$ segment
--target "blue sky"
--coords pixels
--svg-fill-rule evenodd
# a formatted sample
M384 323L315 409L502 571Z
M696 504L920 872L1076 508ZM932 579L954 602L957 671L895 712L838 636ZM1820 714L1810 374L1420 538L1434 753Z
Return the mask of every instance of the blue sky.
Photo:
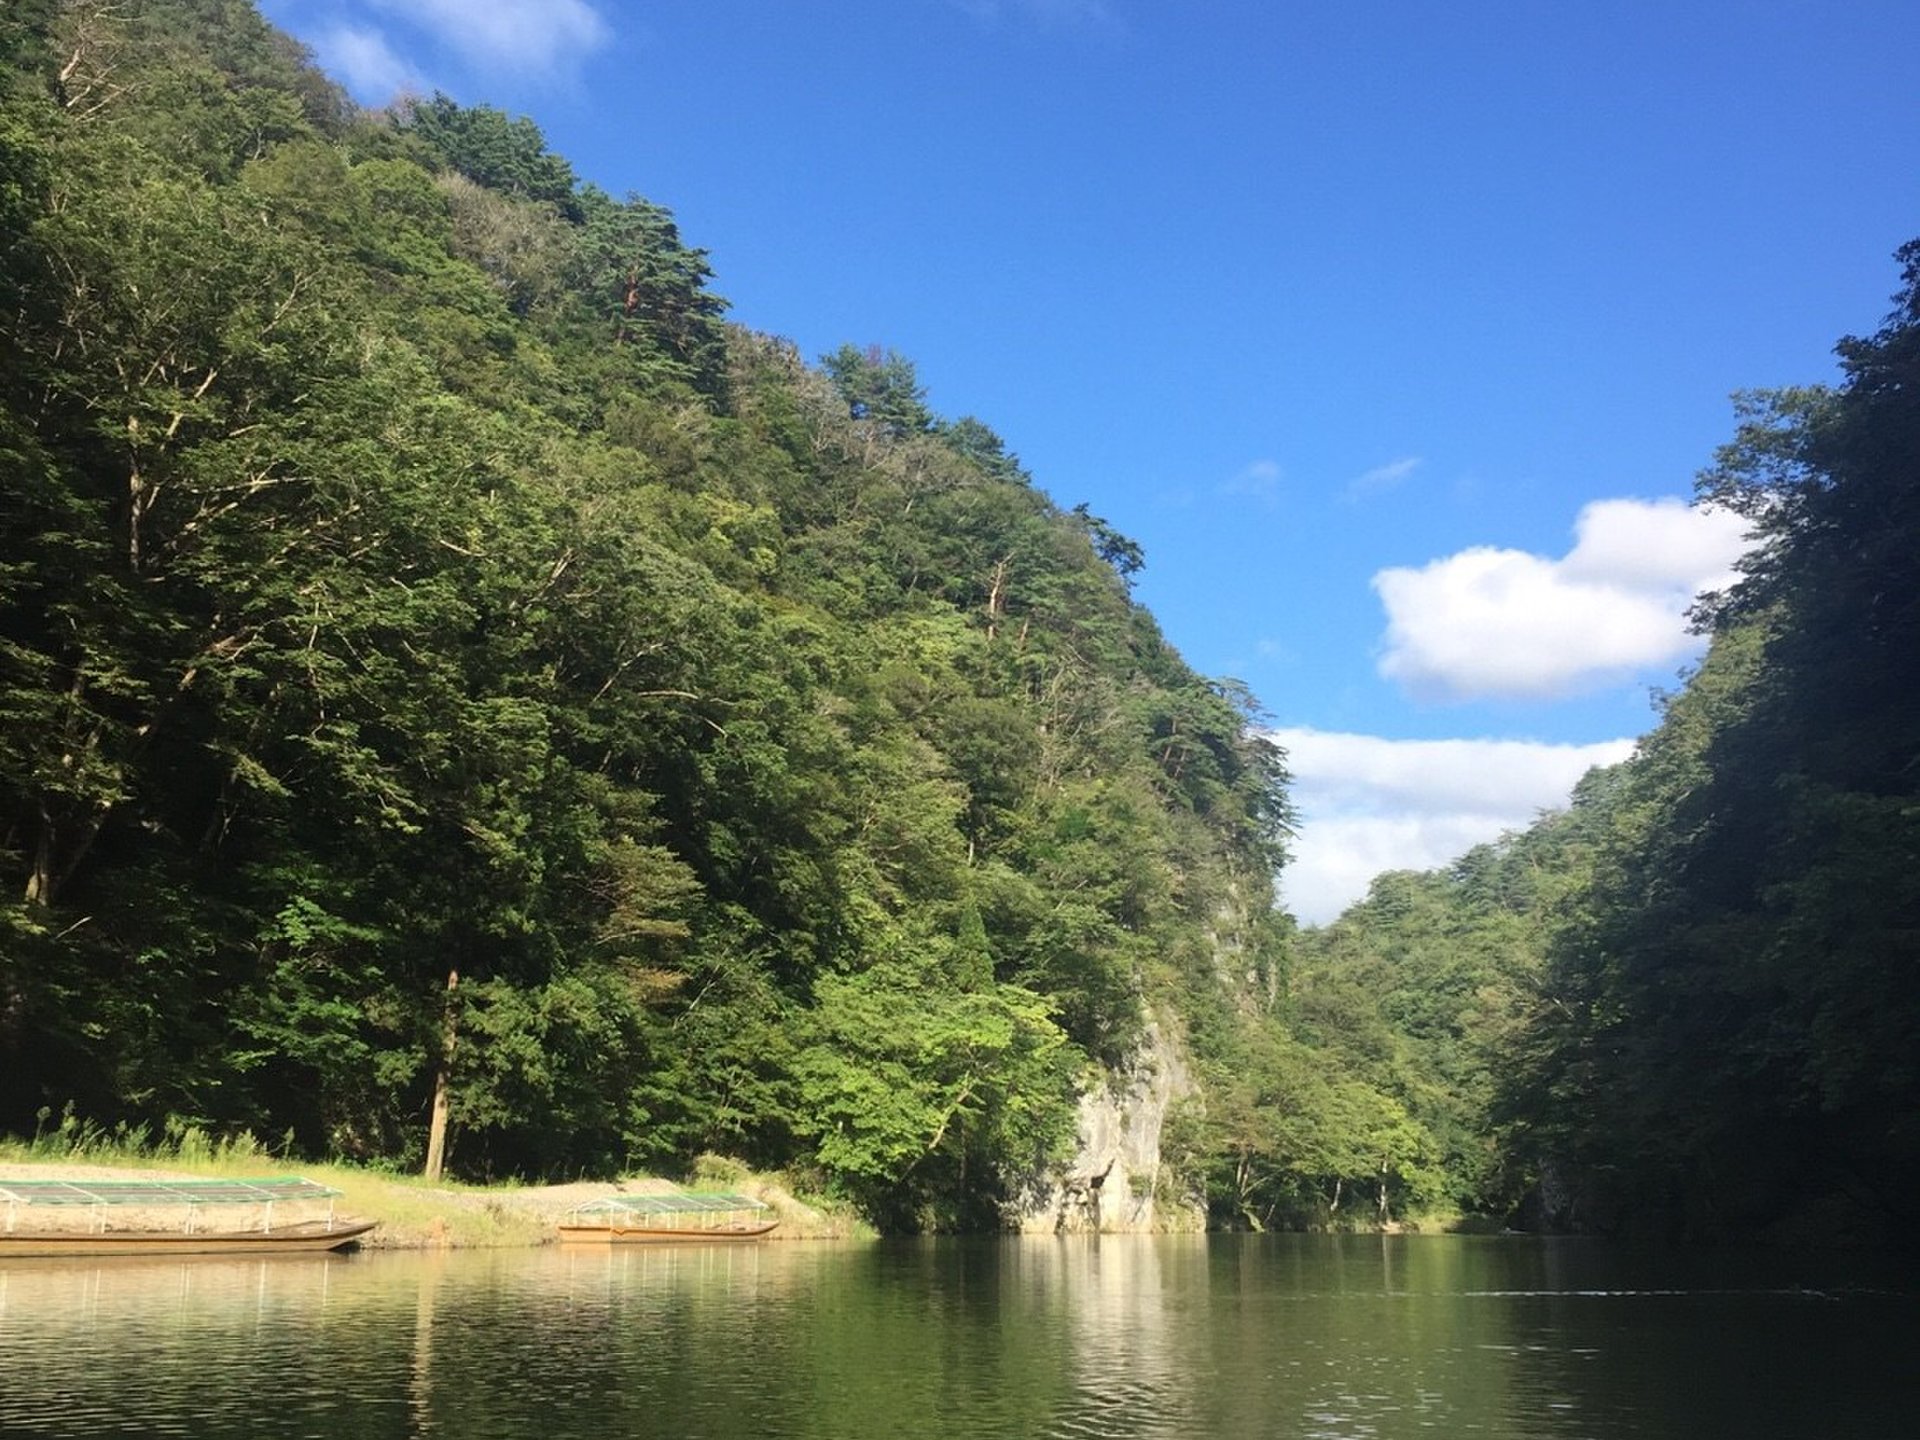
M1138 594L1198 670L1246 680L1292 752L1305 825L1284 893L1304 920L1327 920L1382 867L1434 864L1559 802L1586 764L1625 755L1692 651L1679 617L1693 588L1727 571L1738 528L1686 508L1692 477L1732 433L1731 391L1833 379L1833 341L1877 327L1896 279L1890 252L1920 231L1918 7L1908 0L1619 3L1021 0L270 0L266 13L307 41L364 104L432 88L532 116L584 178L667 205L690 243L707 249L734 319L820 354L846 341L892 347L915 360L935 410L992 424L1063 507L1083 502L1146 548Z

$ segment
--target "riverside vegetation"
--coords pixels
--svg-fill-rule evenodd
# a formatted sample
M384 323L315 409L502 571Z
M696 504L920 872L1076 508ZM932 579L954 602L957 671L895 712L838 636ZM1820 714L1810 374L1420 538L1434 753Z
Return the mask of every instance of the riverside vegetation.
M675 1182L645 1178L476 1183L447 1177L435 1182L393 1165L287 1156L243 1132L218 1136L178 1123L156 1137L137 1125L104 1130L69 1113L30 1138L0 1140L0 1186L11 1180L62 1180L82 1185L96 1179L253 1179L297 1173L339 1192L333 1208L341 1218L376 1218L376 1228L357 1243L360 1248L390 1250L498 1248L550 1245L557 1240L556 1228L581 1204L616 1194L675 1190ZM765 1203L780 1223L775 1235L779 1240L871 1239L874 1229L841 1197L793 1193L784 1176L758 1174L725 1157L700 1156L681 1178L702 1189L746 1192ZM92 1224L91 1217L78 1211L56 1217L72 1229ZM177 1223L177 1212L156 1212L155 1224Z
M850 345L810 365L786 343L727 324L705 261L659 206L584 183L530 121L438 97L362 112L243 0L21 0L0 24L0 743L0 1129L25 1137L62 1111L104 1131L284 1135L287 1154L488 1179L683 1172L716 1154L840 1197L884 1228L987 1226L1071 1144L1076 1096L1129 1065L1152 1027L1188 1056L1196 1087L1168 1124L1164 1185L1233 1224L1342 1224L1464 1213L1705 1234L1801 1224L1879 1234L1902 1219L1920 1174L1914 631L1920 251L1884 331L1844 346L1845 386L1756 397L1704 493L1747 514L1763 537L1738 587L1702 607L1713 648L1633 761L1587 780L1569 810L1433 876L1389 875L1337 925L1300 935L1272 899L1291 824L1285 766L1244 687L1193 673L1130 594L1143 550L1085 506L1057 505L986 423L933 413L908 359Z

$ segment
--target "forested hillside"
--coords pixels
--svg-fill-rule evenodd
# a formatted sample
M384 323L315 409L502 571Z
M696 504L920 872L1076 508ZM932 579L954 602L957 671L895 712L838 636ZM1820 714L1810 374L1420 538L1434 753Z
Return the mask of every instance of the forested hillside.
M987 1226L1070 1146L1077 1098L1139 1071L1148 1037L1194 1079L1169 1118L1157 1185L1235 1225L1364 1225L1452 1213L1639 1233L1891 1233L1920 1190L1920 655L1913 559L1920 534L1920 248L1884 330L1843 344L1844 385L1756 396L1701 495L1744 514L1762 538L1737 588L1700 609L1712 647L1631 762L1587 777L1568 810L1432 875L1386 875L1339 923L1298 937L1272 900L1291 825L1285 766L1245 689L1189 670L1130 592L1144 552L1086 506L1052 499L987 423L936 414L908 358L859 343L817 359L728 323L705 260L658 205L584 181L529 120L439 97L363 113L243 0L28 0L0 18L0 1131L250 1132L279 1150L481 1177L680 1172L711 1152L842 1192L887 1226Z
M1224 1017L1271 986L1283 936L1270 897L1289 822L1283 765L1240 688L1193 674L1129 594L1142 551L1087 509L1050 500L988 425L933 414L908 360L852 345L812 367L783 342L726 325L705 261L659 206L585 184L527 120L434 96L393 114L363 114L242 0L9 6L0 130L0 462L6 530L0 540L0 1126L25 1134L68 1113L93 1126L244 1128L292 1152L530 1177L684 1165L705 1151L802 1171L898 1223L973 1223L1071 1137L1074 1095L1131 1052L1150 1014L1181 1030L1196 995Z
M1534 1178L1496 1118L1504 1081L1541 994L1546 945L1593 865L1597 820L1621 772L1594 771L1579 786L1569 809L1495 845L1478 846L1446 870L1432 873L1391 872L1375 879L1367 897L1330 925L1301 936L1290 1001L1293 1031L1315 1049L1315 1069L1335 1068L1395 1098L1405 1110L1421 1159L1417 1200L1440 1210L1507 1218L1519 1207Z
M1736 586L1697 609L1711 648L1630 762L1587 777L1570 809L1437 875L1383 877L1368 900L1302 947L1302 1006L1322 991L1373 996L1355 1008L1380 1026L1378 1064L1408 1066L1397 1092L1448 1141L1448 1173L1466 1204L1553 1226L1668 1235L1880 1238L1911 1234L1920 1174L1920 706L1920 241L1905 248L1894 311L1876 336L1842 341L1843 385L1744 396L1737 435L1698 482L1701 499L1738 510L1758 537Z

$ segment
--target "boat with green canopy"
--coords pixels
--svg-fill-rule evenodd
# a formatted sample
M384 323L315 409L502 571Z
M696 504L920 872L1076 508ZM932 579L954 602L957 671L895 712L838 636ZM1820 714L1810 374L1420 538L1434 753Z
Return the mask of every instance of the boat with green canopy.
M764 1218L769 1206L741 1193L675 1192L659 1194L621 1194L587 1201L573 1208L558 1228L562 1243L686 1243L750 1241L760 1239L777 1227L778 1219Z
M4 1229L0 1229L0 1258L123 1255L184 1255L335 1250L353 1243L373 1228L376 1221L339 1219L332 1203L342 1192L300 1176L260 1179L206 1180L76 1180L0 1179L0 1206L4 1206Z

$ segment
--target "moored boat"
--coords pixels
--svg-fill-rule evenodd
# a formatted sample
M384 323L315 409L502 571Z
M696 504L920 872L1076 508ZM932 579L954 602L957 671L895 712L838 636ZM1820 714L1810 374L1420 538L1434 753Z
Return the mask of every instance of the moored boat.
M376 1225L376 1221L336 1219L332 1202L342 1192L296 1176L257 1180L92 1180L88 1181L0 1180L0 1201L5 1207L4 1229L0 1229L0 1258L135 1255L195 1255L331 1251L355 1243ZM209 1226L203 1212L212 1207L226 1218ZM312 1215L310 1207L324 1200L324 1216Z
M572 1209L558 1228L562 1243L618 1244L697 1243L754 1241L777 1227L778 1220L765 1218L768 1206L752 1197L729 1193L676 1192L650 1195L617 1195L586 1202Z

